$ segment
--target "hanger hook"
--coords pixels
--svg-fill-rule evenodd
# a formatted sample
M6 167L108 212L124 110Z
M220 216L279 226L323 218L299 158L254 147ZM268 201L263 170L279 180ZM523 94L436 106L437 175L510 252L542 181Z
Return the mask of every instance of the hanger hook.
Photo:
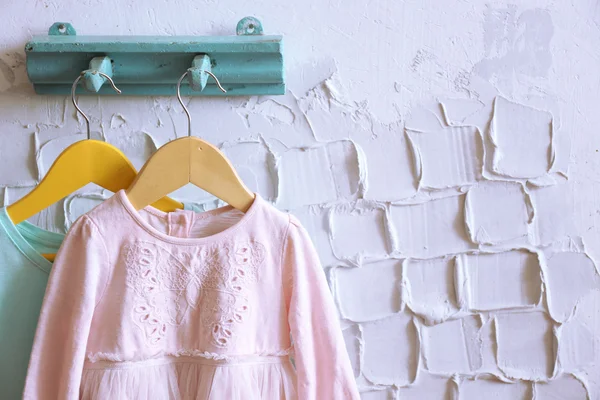
M176 86L176 92L178 100L183 109L186 114L188 122L188 137L192 136L191 135L191 116L188 109L182 100L180 91L181 83L186 76L190 72L186 70L186 71L179 79ZM204 70L204 72L208 74L215 80L218 87L223 93L227 92L221 85L218 79L212 72Z
M71 97L72 103L76 109L79 114L85 119L86 123L87 139L91 139L90 126L90 122L89 118L82 110L78 105L76 100L75 95L76 88L79 82L86 72L90 72L93 74L99 74L104 78L108 80L112 88L119 94L121 93L121 89L117 88L114 82L111 77L99 71L82 71L81 73L74 82L72 86L71 93Z

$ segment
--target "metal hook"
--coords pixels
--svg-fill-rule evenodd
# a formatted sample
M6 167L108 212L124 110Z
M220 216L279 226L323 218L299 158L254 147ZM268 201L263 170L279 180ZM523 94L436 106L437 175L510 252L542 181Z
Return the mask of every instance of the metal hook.
M91 139L90 126L90 122L89 118L81 109L78 105L75 98L75 94L76 88L79 82L84 75L86 71L83 71L77 78L74 82L71 89L71 97L72 103L76 109L82 116L86 120L87 134L87 140ZM121 93L121 90L117 88L114 82L111 77L101 72L97 71L92 71L92 74L98 74L108 80L112 88L119 94Z
M185 105L181 97L180 89L181 83L186 76L190 72L187 70L179 79L176 86L176 92L178 100L183 109L186 114L188 122L188 137L192 136L191 135L191 116L188 109ZM227 92L221 85L218 79L212 72L206 70L202 71L210 75L215 80L217 85L222 92L225 93Z

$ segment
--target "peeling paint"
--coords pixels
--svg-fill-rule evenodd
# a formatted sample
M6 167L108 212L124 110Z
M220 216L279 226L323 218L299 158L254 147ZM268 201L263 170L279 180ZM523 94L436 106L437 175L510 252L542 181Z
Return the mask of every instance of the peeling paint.
M119 114L113 114L110 121L110 129L113 129L122 128L127 122L125 118L122 114L118 113Z
M250 114L256 114L268 119L270 123L274 125L279 124L285 124L289 125L293 124L296 117L293 110L289 107L271 99L265 100L257 103L256 98L251 98L244 106L243 108L238 108L237 112L248 124L248 128L251 124L250 119Z
M486 57L474 66L474 71L486 79L503 77L512 73L534 77L547 75L552 62L552 54L550 50L550 44L554 31L551 15L545 9L531 9L520 12L516 5L511 4L504 8L494 8L489 4L485 11L484 34L484 41Z
M481 100L473 99L467 99L447 98L439 100L443 113L445 124L449 126L463 126L468 125L466 122L468 118L482 111L485 105Z
M13 85L15 80L15 76L14 72L10 66L4 61L0 58L0 73L2 73L4 79L0 81L4 84L0 87L0 92L9 89Z

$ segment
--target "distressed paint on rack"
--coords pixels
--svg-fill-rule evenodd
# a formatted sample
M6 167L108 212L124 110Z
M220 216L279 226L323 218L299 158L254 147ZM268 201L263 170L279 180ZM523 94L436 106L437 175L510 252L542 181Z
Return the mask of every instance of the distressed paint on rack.
M52 21L68 19L89 35L218 35L230 32L233 24L250 10L268 24L268 31L286 35L287 90L284 96L186 100L197 124L196 134L223 147L248 184L279 207L291 209L309 230L329 277L343 323L347 346L364 400L481 399L531 400L600 398L599 366L600 298L600 134L599 91L600 15L597 3L589 0L464 2L398 1L364 3L308 0L301 2L253 1L247 8L232 0L205 3L177 0L165 7L163 2L148 0L143 10L132 0L102 3L91 0L62 2L25 0L3 4L6 21L0 28L5 49L0 55L0 180L7 203L26 194L65 146L83 137L84 126L65 97L35 96L27 80L22 46L33 33L43 33ZM186 134L186 119L173 97L103 98L86 97L80 101L92 119L93 135L117 145L138 165L165 142ZM63 231L78 216L110 195L90 186L32 219L41 226ZM210 195L186 187L175 195L213 209L217 203ZM531 144L528 150L513 144L522 138ZM445 146L437 148L431 138L441 137Z
M238 36L76 36L70 23L54 23L48 36L36 36L25 45L28 76L38 94L68 94L75 77L88 66L91 60L102 57L111 59L112 78L125 95L174 95L177 79L190 67L197 67L193 60L200 55L209 56L210 68L225 88L228 96L271 95L285 94L285 83L283 69L282 35L263 36L256 33L262 32L262 26L257 19L242 19ZM224 95L214 83L208 83L192 74L192 85L182 85L181 92L187 96ZM78 89L77 94L114 95L110 88L103 87L98 90L101 82L92 82L90 77L85 84L86 90Z

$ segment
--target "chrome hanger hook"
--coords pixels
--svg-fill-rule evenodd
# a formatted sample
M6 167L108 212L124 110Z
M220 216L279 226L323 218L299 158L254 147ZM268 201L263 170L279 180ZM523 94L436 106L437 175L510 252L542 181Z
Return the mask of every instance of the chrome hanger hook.
M180 91L181 83L190 71L186 71L179 79L176 86L176 92L178 100L183 109L186 114L188 122L188 137L191 137L191 116L188 109L182 100ZM227 92L221 85L217 77L211 72L206 70L202 71L208 74L215 80L218 87L223 93Z
M90 72L93 74L98 74L104 78L108 80L114 91L121 95L121 89L117 88L114 82L111 77L99 71L83 71L77 78L74 82L72 86L71 93L71 97L72 103L76 109L79 114L85 119L86 123L87 139L91 139L90 126L90 122L89 118L82 110L78 105L75 97L75 93L77 86L79 82L86 72Z

